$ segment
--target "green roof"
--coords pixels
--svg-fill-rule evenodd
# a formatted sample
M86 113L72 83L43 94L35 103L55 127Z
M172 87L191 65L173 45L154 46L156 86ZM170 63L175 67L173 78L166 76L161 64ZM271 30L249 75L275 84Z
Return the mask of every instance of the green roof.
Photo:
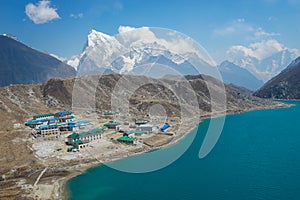
M77 140L76 139L75 144L80 145L78 144L83 144L82 140Z
M47 117L53 116L56 114L50 113L44 113L46 114L42 114L34 115L33 118Z
M109 111L104 111L103 114L106 115L113 115L118 113L119 112Z
M42 122L29 121L25 122L26 125L37 125Z
M68 136L68 138L77 139L79 138L79 134L75 133L72 133L72 134Z
M93 136L99 134L101 134L105 131L103 129L99 128L95 128L91 130L90 130L87 132L82 132L79 134L79 138L88 137L89 136Z
M88 134L88 132L83 132L79 133L79 138L86 137Z
M99 134L100 132L100 134L104 132L105 131L101 128L95 128L90 130L89 129L89 133L94 135L95 134Z
M129 137L127 136L123 136L119 138L116 140L121 141L133 141L136 139L134 138Z
M105 122L104 126L111 126L116 125L114 126L120 125L120 123L116 121L110 121L106 123Z

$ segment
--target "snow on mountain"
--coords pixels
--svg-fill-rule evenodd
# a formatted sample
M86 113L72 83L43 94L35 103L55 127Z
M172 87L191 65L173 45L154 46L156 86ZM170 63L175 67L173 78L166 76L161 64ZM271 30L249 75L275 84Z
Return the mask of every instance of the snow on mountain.
M73 56L71 59L66 61L67 64L71 66L77 70L77 68L80 62L80 56Z
M205 51L205 50L188 37L173 31L161 29L152 29L148 27L135 28L131 27L121 26L119 29L119 34L115 36L112 36L93 30L89 33L86 45L83 52L79 57L78 70L79 74L87 74L111 72L120 73L128 73L143 68L149 70L157 65L170 67L178 73L186 74L191 72L196 73L200 70L195 69L195 66L203 71L209 71L204 69L208 67L215 66L216 64ZM190 67L186 69L182 67Z
M119 53L125 50L123 46L116 38L100 32L94 31L96 30L91 30L88 36L88 39L83 52L80 56L80 62L79 60L78 70L81 74L85 74L102 73L107 69L111 69L111 61L119 55Z
M241 46L234 46L230 48L227 52L228 58L229 56L229 61L248 70L256 76L257 78L266 82L279 73L293 60L300 55L300 51L296 49L291 49L286 47L275 40L267 40L269 41L264 41L256 43L250 44L249 47Z

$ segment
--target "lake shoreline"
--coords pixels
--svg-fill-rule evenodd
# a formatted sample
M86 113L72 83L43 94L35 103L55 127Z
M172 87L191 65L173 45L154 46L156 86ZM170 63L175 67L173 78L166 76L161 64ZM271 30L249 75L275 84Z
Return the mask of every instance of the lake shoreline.
M70 195L68 186L68 182L73 178L80 175L88 170L106 163L112 162L123 159L128 157L135 156L146 153L152 151L157 150L171 146L178 143L179 142L195 129L197 128L197 126L191 128L187 130L183 133L178 134L178 137L175 138L170 142L161 146L153 148L151 148L148 150L135 153L129 156L121 156L121 155L116 159L112 159L108 162L102 163L98 161L93 161L89 163L85 163L85 165L76 165L72 167L72 171L69 175L64 177L59 180L58 179L59 187L59 193L58 195L59 199L69 199ZM206 120L206 119L219 117L240 114L242 113L260 110L276 109L287 108L294 106L293 104L288 104L282 103L280 104L272 105L264 107L256 107L254 108L235 111L229 111L225 113L213 114L211 114L207 116L203 116L199 117L199 121L198 125L204 121L202 120Z

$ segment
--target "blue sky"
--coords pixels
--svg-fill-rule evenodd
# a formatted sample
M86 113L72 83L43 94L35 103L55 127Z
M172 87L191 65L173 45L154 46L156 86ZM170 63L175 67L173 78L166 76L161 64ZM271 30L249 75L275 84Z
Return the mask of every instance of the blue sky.
M222 1L212 0L206 1L198 0L167 0L163 1L159 0L56 0L47 1L32 0L1 0L0 15L1 22L0 33L8 33L14 35L22 42L39 50L55 54L61 57L69 58L73 55L80 54L86 41L87 35L92 28L111 35L117 34L119 25L138 27L144 26L170 28L183 33L191 37L202 45L210 54L213 58L219 62L227 58L226 51L232 47L239 45L248 48L253 44L265 45L264 41L269 41L270 48L259 51L268 51L273 48L292 48L300 49L300 27L299 23L300 15L300 0L242 0Z

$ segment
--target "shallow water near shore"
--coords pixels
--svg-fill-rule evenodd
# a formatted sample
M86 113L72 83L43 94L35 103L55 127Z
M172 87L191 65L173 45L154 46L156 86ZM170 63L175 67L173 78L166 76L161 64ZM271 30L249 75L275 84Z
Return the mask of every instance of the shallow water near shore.
M157 171L146 173L131 173L121 172L104 165L93 168L69 181L67 186L71 200L107 199L111 200L120 199L141 199L145 200L160 199L230 199L237 200L244 199L248 200L257 199L271 200L276 199L300 199L300 102L287 102L297 105L289 108L262 110L227 116L224 128L218 142L212 151L204 159L199 159L199 151L210 121L205 119L194 132L185 138L179 143L167 148L125 159L117 164L132 163L143 163L143 165L151 165L152 160L147 160L149 154L161 154L178 149L180 145L191 141L194 133L196 136L188 150L178 159L170 165Z

